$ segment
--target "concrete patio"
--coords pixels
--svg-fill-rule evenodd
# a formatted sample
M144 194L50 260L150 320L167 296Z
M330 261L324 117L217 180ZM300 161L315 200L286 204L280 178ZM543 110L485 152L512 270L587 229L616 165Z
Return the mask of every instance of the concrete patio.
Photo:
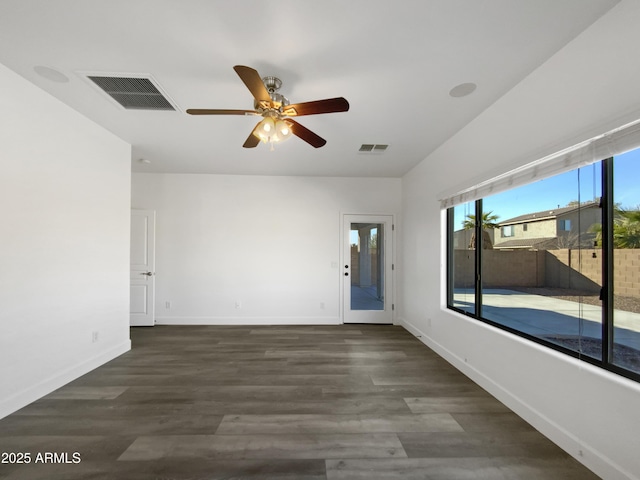
M365 286L351 285L351 304L350 306L351 310L384 310L384 304L383 300L379 299L377 295L377 290L375 286Z
M483 293L483 317L530 335L547 339L554 336L561 337L576 337L600 339L602 335L602 308L597 306L506 289L486 289ZM640 358L640 314L614 309L614 344L621 345L637 350ZM471 310L473 303L473 290L457 289L454 294L454 302L456 306L465 310Z

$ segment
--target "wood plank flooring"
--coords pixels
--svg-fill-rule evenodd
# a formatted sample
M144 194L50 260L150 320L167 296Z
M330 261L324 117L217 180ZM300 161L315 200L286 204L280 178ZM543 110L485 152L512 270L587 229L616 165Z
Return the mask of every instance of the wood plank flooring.
M275 479L290 480L393 479L479 480L526 479L590 480L598 478L399 326L344 325L302 327L161 326L131 329L133 350L0 421L0 452L30 452L30 464L0 464L0 478L13 480L102 479L134 480L161 479ZM67 463L34 462L38 453L68 454ZM81 461L73 463L73 453L77 452Z

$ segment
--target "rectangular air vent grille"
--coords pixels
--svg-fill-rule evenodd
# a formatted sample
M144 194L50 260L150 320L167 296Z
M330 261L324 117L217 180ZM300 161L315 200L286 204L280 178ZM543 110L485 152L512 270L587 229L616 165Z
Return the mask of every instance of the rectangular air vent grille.
M120 105L126 109L141 110L175 110L172 104L168 101L154 84L147 78L121 77L93 76L87 76L92 81Z
M387 144L362 144L360 148L359 147L359 152L366 153L383 153L390 146Z

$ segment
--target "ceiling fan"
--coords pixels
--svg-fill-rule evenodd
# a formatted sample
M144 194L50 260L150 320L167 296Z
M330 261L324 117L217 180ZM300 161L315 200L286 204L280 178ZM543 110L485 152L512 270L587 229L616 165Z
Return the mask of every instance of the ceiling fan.
M261 142L270 143L273 150L273 143L281 141L293 134L316 148L323 147L327 141L291 118L291 117L349 111L349 103L345 98L341 97L294 104L290 104L288 99L278 92L282 84L279 78L271 76L261 78L256 70L247 66L238 65L233 67L236 72L254 97L254 110L204 109L187 109L187 113L193 115L258 115L264 117L253 130L243 145L244 148L254 148Z

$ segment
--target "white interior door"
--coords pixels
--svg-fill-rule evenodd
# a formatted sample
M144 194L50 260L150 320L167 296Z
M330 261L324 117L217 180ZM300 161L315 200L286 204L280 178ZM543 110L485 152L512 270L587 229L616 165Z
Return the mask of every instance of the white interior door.
M393 265L392 253L393 229L393 215L343 215L343 323L393 324L393 301L392 297Z
M131 264L130 297L130 326L153 326L155 322L155 314L154 310L155 302L155 212L150 210L131 210L131 241L130 260Z

